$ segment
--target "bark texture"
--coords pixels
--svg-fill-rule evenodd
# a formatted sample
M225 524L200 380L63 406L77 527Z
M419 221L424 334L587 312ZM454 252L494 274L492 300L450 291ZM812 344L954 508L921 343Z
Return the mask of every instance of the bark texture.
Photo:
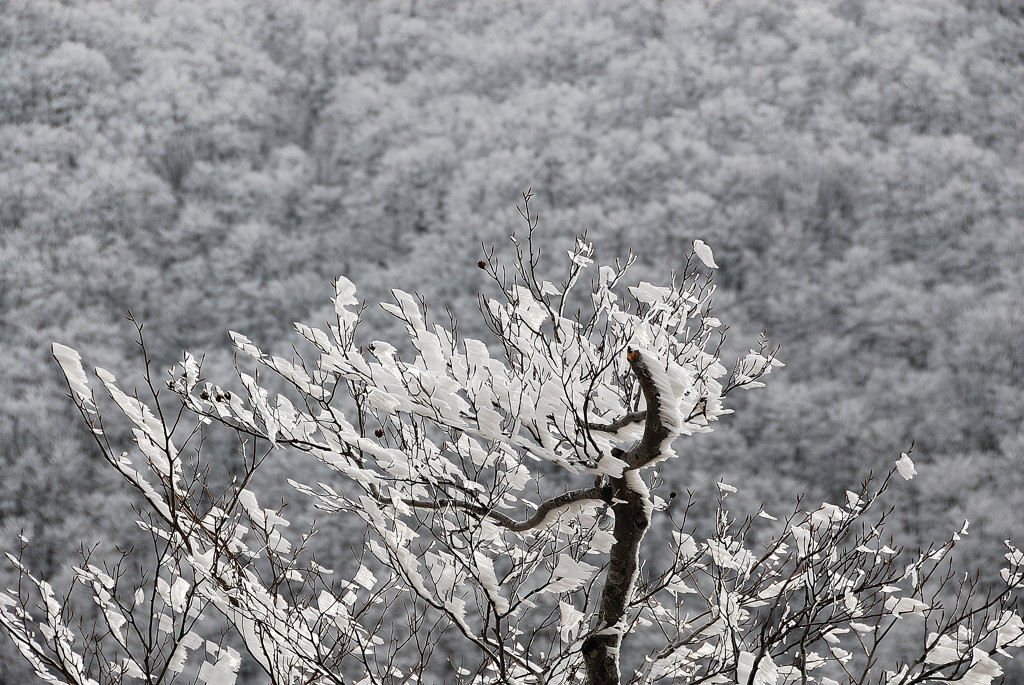
M625 626L621 623L625 617L639 571L639 552L641 543L650 525L649 508L645 496L628 488L623 479L613 479L614 497L623 501L613 505L615 522L613 532L616 541L612 546L606 578L602 593L597 632L584 641L582 648L587 674L588 685L618 685L620 681L619 657Z
M630 486L630 475L639 478L638 474L629 473L649 463L659 455L661 446L670 433L660 418L661 400L649 371L639 352L629 349L627 357L646 399L645 428L643 438L622 457L629 467L621 478L612 478L614 523L613 534L615 541L611 549L607 573L602 593L596 629L583 643L582 649L588 685L620 685L620 652L625 633L627 612L639 573L640 546L650 525L652 508L649 493Z

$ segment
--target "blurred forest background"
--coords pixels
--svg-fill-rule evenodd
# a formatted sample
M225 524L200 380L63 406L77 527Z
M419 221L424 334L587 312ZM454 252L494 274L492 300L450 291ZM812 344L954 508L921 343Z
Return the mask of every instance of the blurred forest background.
M374 339L400 338L401 330L374 306L392 287L420 291L439 313L446 304L459 313L462 334L486 339L474 309L486 277L475 267L482 241L506 250L520 192L532 185L551 265L584 227L605 261L632 250L640 256L632 278L660 282L698 236L716 249L719 317L732 325L729 351L739 351L765 327L787 365L771 377L768 389L731 400L737 411L710 434L676 446L682 458L663 474L673 490L691 489L710 511L718 478L740 487L736 510L791 511L798 493L834 500L873 470L885 469L914 440L919 477L900 488L899 542L915 548L972 522L960 558L995 575L1005 539L1024 530L1024 3L1019 0L677 0L379 0L8 0L0 3L0 550L15 550L21 529L32 540L25 561L65 586L78 544L134 540L125 490L99 458L69 400L49 351L51 340L70 344L132 386L143 367L125 311L144 322L157 369L174 365L184 349L207 353L206 376L232 377L227 329L242 331L268 351L288 353L292 320L320 324L329 317L332 277L345 273L371 304L363 332ZM7 643L0 645L0 682L27 682ZM0 579L8 587L14 575L5 564Z

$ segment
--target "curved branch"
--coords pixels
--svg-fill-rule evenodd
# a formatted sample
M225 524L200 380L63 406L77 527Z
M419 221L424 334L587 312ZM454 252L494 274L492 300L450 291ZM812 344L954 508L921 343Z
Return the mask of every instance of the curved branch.
M639 443L625 454L624 459L631 468L640 468L659 456L662 444L671 433L661 420L661 398L651 373L639 350L627 348L627 359L634 374L637 378L646 403L644 434Z
M546 500L539 505L535 513L521 522L505 514L467 502L445 498L436 500L424 500L402 499L403 504L411 507L437 510L450 507L472 512L482 517L490 518L510 531L521 532L535 528L541 524L552 512L572 504L588 500L607 501L604 491L597 486L569 491ZM378 498L381 503L390 504L391 500L384 498Z
M610 433L614 433L631 424L643 422L646 417L646 411L630 412L616 420L608 424L587 423L586 427L590 430Z

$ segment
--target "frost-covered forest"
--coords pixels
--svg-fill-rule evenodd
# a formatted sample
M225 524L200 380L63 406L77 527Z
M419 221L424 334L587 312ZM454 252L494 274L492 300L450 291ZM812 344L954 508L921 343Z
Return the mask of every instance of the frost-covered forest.
M748 511L790 509L799 492L832 499L914 443L918 477L901 488L900 542L913 547L972 521L960 555L971 565L996 570L1005 539L1024 531L1024 123L1024 4L1007 0L660 2L656 0L535 2L182 0L9 0L0 6L0 550L16 549L19 530L32 540L25 562L60 585L80 542L137 539L118 476L102 465L69 400L50 351L51 340L71 343L93 362L128 378L141 366L126 312L143 322L157 367L171 367L186 349L207 352L206 373L227 378L233 360L224 330L238 330L278 353L287 353L292 320L318 324L329 315L330 280L343 273L372 304L401 287L460 312L463 334L486 339L472 311L487 278L476 266L482 242L506 250L520 191L532 185L547 249L563 253L584 227L604 260L636 252L635 279L669 272L697 237L715 248L718 307L738 347L766 328L785 362L765 391L745 397L714 433L691 441L665 479L712 509L717 479L738 485ZM385 340L401 326L371 305L364 325ZM22 665L0 652L0 681L23 682ZM343 557L350 543L339 529L335 554Z

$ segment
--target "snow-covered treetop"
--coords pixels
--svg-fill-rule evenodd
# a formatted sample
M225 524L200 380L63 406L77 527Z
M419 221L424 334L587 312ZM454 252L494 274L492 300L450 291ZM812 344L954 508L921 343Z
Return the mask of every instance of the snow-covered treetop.
M314 498L322 509L354 512L374 533L371 552L401 576L403 586L445 614L486 653L495 652L508 636L479 635L479 624L492 614L509 624L531 605L535 593L567 593L591 584L599 567L583 562L584 555L609 552L616 538L598 525L600 513L628 500L644 520L635 540L637 550L653 509L665 502L650 492L642 470L673 457L677 437L710 430L709 424L728 412L722 397L735 388L756 387L778 362L764 340L729 372L718 357L722 324L711 314L713 255L700 240L667 285L627 281L633 255L612 265L595 263L593 245L581 234L570 249L562 280L554 282L539 277L539 256L527 193L522 214L529 226L525 239L512 238L516 254L508 273L491 251L478 264L498 286L497 296L480 296L480 310L495 340L460 339L454 317L442 324L429 321L427 306L413 294L394 290L394 302L380 305L406 326L407 341L362 340L358 330L362 307L353 284L342 276L335 281L334 320L326 330L296 323L295 330L316 349L313 358L290 360L265 353L243 334L230 333L236 347L289 384L294 392L272 396L254 374L239 372L243 394L201 381L197 360L189 355L171 386L193 411L253 436L306 451L345 477L345 488L292 481L292 486ZM514 658L522 675L550 671L559 660L551 656L544 667L525 652ZM538 476L553 473L543 462L559 466L565 475L553 492ZM599 611L601 621L621 632L620 608Z
M939 565L968 528L918 554L905 554L882 535L888 513L866 518L896 475L908 480L918 473L907 449L882 478L868 478L840 504L792 512L771 535L758 529L779 520L763 510L741 522L725 511L725 498L737 488L722 482L714 531L703 537L673 518L669 558L644 566L641 543L666 502L657 495L652 465L670 465L676 439L704 431L727 411L722 399L735 388L754 388L779 363L763 339L728 371L719 358L722 325L711 313L713 252L699 239L667 286L627 280L634 258L599 266L584 234L575 239L561 282L543 280L527 193L522 214L530 226L507 272L492 252L478 263L497 285L496 294L480 296L480 309L494 340L461 339L454 321L431 323L425 302L400 290L382 307L405 325L407 340L363 341L358 330L363 308L349 279L335 281L333 321L324 329L294 324L313 352L288 359L265 353L243 334L231 333L236 348L255 361L255 373L240 362L233 391L203 379L199 359L189 353L167 383L179 405L172 410L154 382L142 336L148 398L125 392L107 370L94 371L110 400L132 425L133 452L105 429L102 410L76 350L58 343L52 347L73 399L107 462L136 492L140 525L153 536L156 571L126 588L124 564L104 568L86 556L74 576L91 594L102 618L83 653L52 586L10 554L24 586L0 594L0 624L42 679L51 682L164 682L186 672L207 685L232 685L244 653L275 683L415 683L434 678L430 656L445 634L456 632L475 649L443 656L450 678L465 684L606 684L682 682L732 683L835 682L905 684L938 680L986 685L1003 672L995 659L1024 644L1024 625L1015 604L1024 582L1024 555L1010 545L1000 583L983 597L970 582L960 587L951 610L940 594L954 576ZM297 537L281 510L262 505L252 478L268 454L280 448L307 452L330 470L315 483L293 468L289 484L329 514L358 522L363 545L352 574L335 574L307 546L316 529ZM245 447L239 474L225 489L212 486L202 450L209 424L230 428ZM915 658L888 670L877 667L879 647L898 621L924 620L924 642ZM212 610L226 618L238 636L233 644L202 633L201 617ZM625 637L644 630L645 651L625 674L621 656Z
M491 443L500 443L503 451L550 461L573 473L620 476L627 465L621 453L642 435L648 399L641 386L648 382L657 400L657 417L664 430L656 450L632 457L632 468L672 457L671 444L676 437L709 430L708 423L727 413L721 397L733 387L752 387L779 362L762 346L740 362L732 378L709 345L721 322L709 314L713 285L691 259L682 274L666 287L646 283L622 287L632 257L614 266L593 264L593 247L581 235L569 252L569 272L560 284L536 278L534 256L521 251L514 277L503 283L493 260L479 263L501 284L501 297L481 297L481 310L499 345L500 354L479 339L459 339L453 327L428 323L426 306L410 293L393 291L395 302L380 305L405 325L415 357L403 360L391 342L357 342L360 303L353 284L341 276L336 282L335 308L338 319L328 332L297 323L296 330L320 351L312 369L263 353L245 335L231 333L236 346L325 405L345 387L362 399L361 409L386 435L370 437L333 411L299 415L284 397L274 403L254 392L251 405L216 401L212 387L201 400L186 373L183 387L195 409L235 419L275 440L313 444L348 455L356 468L368 468L367 457L384 475L407 477L394 450L402 435L422 420L442 428L453 439L442 444L428 443L422 457L436 463L457 461ZM589 271L592 282L583 294L579 286Z

